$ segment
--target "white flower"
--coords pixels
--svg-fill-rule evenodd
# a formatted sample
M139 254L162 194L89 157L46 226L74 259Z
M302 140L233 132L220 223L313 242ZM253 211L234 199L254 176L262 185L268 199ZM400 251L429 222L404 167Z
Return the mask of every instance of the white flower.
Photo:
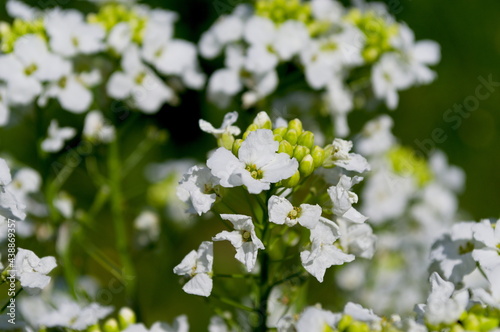
M338 218L337 221L340 228L340 244L348 252L355 255L355 256L370 259L373 257L375 250L375 245L377 237L374 235L371 226L367 224L351 224L343 220L343 218Z
M358 199L357 195L350 190L353 186L364 179L356 176L352 178L342 175L338 182L337 186L332 186L328 189L328 193L333 203L333 213L338 216L355 223L362 223L368 219L368 218L359 213L356 209L352 207L352 204L357 203Z
M437 326L442 323L447 324L451 324L457 321L466 308L469 299L468 292L464 290L454 293L455 288L453 283L444 280L435 272L430 276L431 288L431 292L427 300L427 304L419 307L424 311L424 316L427 322L432 325Z
M146 113L156 113L164 103L174 101L175 97L173 90L164 83L153 71L143 64L140 58L138 49L134 44L125 51L121 64L123 71L118 71L112 74L107 85L107 91L110 96L119 100L131 97L136 107L140 110Z
M326 102L334 118L334 122L335 136L344 137L348 135L350 131L347 121L347 115L353 108L353 98L352 93L343 83L340 78L334 78L327 83L327 91L325 95Z
M436 150L432 153L429 159L429 164L432 171L437 181L454 192L458 192L462 191L465 183L465 173L461 168L454 166L448 164L447 156L441 151Z
M500 309L500 268L494 268L496 269L485 271L485 272L490 284L490 288L489 292L482 288L473 289L472 292L474 300L479 300L484 304L495 308Z
M106 42L109 47L115 52L122 55L131 43L132 39L132 31L130 25L126 22L120 22L113 27L109 33Z
M74 203L72 197L67 193L63 191L62 191L58 193L57 197L54 198L53 203L54 207L59 211L64 218L68 219L72 217L74 212Z
M98 142L109 143L115 139L115 130L114 126L110 125L104 117L102 113L97 110L93 110L86 115L85 120L83 131L83 136L89 140Z
M91 54L96 53L104 49L103 41L105 34L104 28L96 24L90 24L85 22L84 17L80 12L73 10L69 10L63 11L59 9L53 9L46 15L44 23L50 41L50 45L53 51L66 57L72 57L78 54Z
M360 173L370 170L370 166L367 161L364 157L358 154L354 153L350 153L353 145L352 141L347 141L339 138L335 138L330 147L333 151L331 156L328 157L330 162L334 165L340 167L349 171L354 171Z
M396 108L399 102L399 97L397 91L405 89L409 87L411 83L412 77L408 72L404 64L398 55L394 53L386 53L381 58L373 67L372 70L371 79L374 93L376 97L385 100L388 108L392 110Z
M34 253L32 251L19 248L15 258L15 270L16 278L20 281L21 285L28 293L33 295L38 293L49 284L51 278L47 274L54 269L57 265L54 257L48 256L41 259Z
M113 308L109 306L102 306L97 303L92 303L87 305L83 305L69 299L64 299L61 303L57 304L57 309L50 312L45 315L40 319L39 324L48 327L64 327L69 329L82 330L86 329L88 327L97 323L102 319L109 315L113 310Z
M500 267L500 221L493 224L488 220L484 220L479 223L472 226L473 238L484 245L484 247L472 250L472 257L480 264L482 268L489 271L498 270Z
M38 102L40 106L44 107L48 97L57 98L62 108L73 113L82 113L87 111L93 100L93 93L88 89L100 83L100 76L99 71L95 70L91 72L78 74L73 72L72 63L69 61L65 61L61 66L61 78L56 82L50 83L42 95Z
M138 215L134 221L134 227L138 232L138 240L139 244L144 246L157 241L160 235L160 219L157 213L151 211L145 210Z
M202 119L199 120L199 126L201 130L207 133L212 134L217 138L223 134L228 133L235 136L240 135L241 131L239 127L232 125L238 120L238 114L235 110L235 112L230 112L225 115L221 126L218 130L210 123Z
M6 10L10 17L23 19L21 20L26 21L31 21L35 20L39 12L35 9L26 5L26 4L20 1L14 0L8 0L6 4Z
M345 253L333 244L340 236L338 226L331 221L321 217L319 223L311 231L310 239L312 243L310 250L305 250L300 253L301 260L304 267L309 273L316 277L319 282L323 282L323 278L327 268L331 267L333 265L341 265L346 262L350 262L354 260L354 256L350 254Z
M22 220L26 217L26 213L24 211L26 207L22 202L22 199L20 199L13 193L12 193L8 187L12 180L10 170L5 160L0 157L0 216L3 216L5 218L10 218L18 220Z
M316 226L321 216L322 210L319 205L302 204L298 207L295 207L285 198L273 195L268 201L269 221L280 225L285 224L289 226L293 226L298 223L303 226L312 229Z
M64 141L68 140L72 138L76 135L76 129L69 127L64 127L60 128L58 124L57 120L52 120L49 126L48 131L48 137L42 141L41 146L43 151L50 152L57 152L61 150L64 145Z
M345 306L343 311L344 315L347 315L353 318L354 320L367 323L375 323L381 321L381 318L374 314L373 310L364 308L361 305L350 302L348 302Z
M209 169L205 167L193 166L187 172L180 181L177 190L177 195L179 199L188 204L188 213L196 213L201 216L204 213L208 212L217 198L217 187L219 184L218 178L214 177Z
M251 217L243 215L233 214L221 214L222 219L230 221L234 226L234 232L223 231L211 239L214 241L218 241L229 240L236 250L235 258L246 266L247 271L251 272L255 265L257 257L257 253L259 249L265 249L263 244L256 234L255 229Z
M15 173L11 183L7 187L10 192L14 195L19 203L26 206L26 210L30 213L40 215L35 212L44 211L40 213L45 212L45 208L39 206L41 205L29 196L32 194L39 193L42 182L41 177L39 173L32 169L27 167L22 168L17 170Z
M10 110L7 97L8 97L6 87L2 85L0 85L0 127L2 127L8 124L10 117Z
M421 84L427 84L433 81L437 74L431 70L426 66L430 65L434 65L439 62L441 57L440 46L435 41L426 40L415 42L415 38L413 32L407 25L403 24L398 26L399 35L392 41L395 47L402 51L403 59L407 63L409 74L412 75L412 83Z
M42 89L41 81L54 81L60 79L63 73L63 64L64 60L60 57L49 52L45 41L36 35L30 34L21 37L15 41L13 54L0 55L0 79L7 83L7 93L9 100L12 104L27 104L31 102L41 93Z
M175 274L192 278L183 286L183 289L186 293L196 295L208 297L212 291L213 283L211 277L213 262L213 242L205 241L200 244L198 251L192 250L173 270Z
M313 16L317 19L323 21L334 23L338 23L341 19L345 11L345 10L341 3L337 1L327 0L311 0L311 8Z
M245 185L250 193L254 194L258 194L264 190L268 190L271 183L276 183L292 176L298 169L298 161L285 153L277 153L279 143L274 140L274 136L271 130L263 129L259 129L250 133L239 149L238 157L234 156L231 152L224 148L218 148L207 161L207 165L211 170L213 175L220 179L220 184L224 187L232 187Z
M391 131L393 126L393 120L387 115L382 115L367 123L364 127L356 143L356 151L365 156L371 156L380 155L387 152L397 142Z
M341 318L341 314L335 314L329 311L325 310L315 307L307 307L303 312L300 317L296 324L296 332L316 332L333 330Z

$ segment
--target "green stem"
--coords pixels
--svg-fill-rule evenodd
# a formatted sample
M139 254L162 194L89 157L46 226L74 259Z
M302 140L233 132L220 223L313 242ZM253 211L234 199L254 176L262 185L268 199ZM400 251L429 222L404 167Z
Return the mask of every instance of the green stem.
M108 162L108 166L111 200L111 210L113 218L116 246L117 251L119 255L123 270L123 275L130 277L131 281L125 284L128 298L133 300L135 296L135 271L132 260L129 255L127 245L128 245L125 222L123 214L123 200L121 188L122 168L119 153L118 140L116 139L109 144Z
M236 274L213 274L213 278L228 278L239 279L258 278L258 276L254 275Z
M241 304L237 302L230 299L213 294L210 296L218 300L223 303L230 305L236 308L251 312L255 312L255 309Z
M0 314L2 314L10 303L10 298L5 305L0 309ZM15 294L12 298L14 299L22 292L23 288L19 288L21 289L17 290Z
M155 142L152 138L146 137L138 146L129 156L125 161L122 170L122 176L126 176L143 158L149 150L153 147Z

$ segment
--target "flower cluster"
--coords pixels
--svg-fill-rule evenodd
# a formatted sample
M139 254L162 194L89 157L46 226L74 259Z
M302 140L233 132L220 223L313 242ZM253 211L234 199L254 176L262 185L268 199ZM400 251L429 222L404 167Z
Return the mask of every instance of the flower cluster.
M202 36L199 45L201 55L210 60L223 53L225 67L215 71L210 77L207 88L208 98L224 109L235 95L241 95L243 106L249 107L264 99L283 86L285 90L289 80L287 76L293 67L302 71L307 88L321 94L326 107L334 117L337 136L342 137L348 135L349 129L346 118L348 112L363 105L371 98L384 100L390 110L398 106L398 91L420 84L427 84L433 81L436 75L428 66L438 63L440 59L439 45L431 41L415 41L413 32L405 24L397 23L382 3L371 3L348 9L335 0L314 0L310 2L271 0L258 0L255 7L240 5L230 14L221 18L207 31Z

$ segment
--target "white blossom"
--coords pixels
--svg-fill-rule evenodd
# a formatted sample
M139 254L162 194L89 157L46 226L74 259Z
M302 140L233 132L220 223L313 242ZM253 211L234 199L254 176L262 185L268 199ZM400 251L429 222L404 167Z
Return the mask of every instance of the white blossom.
M109 143L115 139L115 130L114 126L110 125L101 112L97 110L93 110L88 113L85 118L84 126L83 131L83 136L88 139L92 141L98 142Z
M211 276L213 264L213 243L209 241L205 241L200 244L198 251L193 250L187 255L184 258L173 270L175 274L183 276L190 277L190 279L183 287L183 289L186 293L196 295L208 297L212 291L213 283Z
M484 220L479 223L472 226L473 237L478 242L484 244L484 247L476 248L472 251L472 257L480 264L482 268L488 271L498 270L500 267L500 224L498 221L493 224L488 220Z
M225 115L221 126L218 130L211 124L209 122L202 119L199 120L199 126L201 130L207 133L212 134L217 138L221 136L222 134L227 133L235 136L240 135L241 131L239 127L232 125L237 121L238 117L238 113L236 112L230 112Z
M177 190L177 197L188 205L187 213L196 213L200 215L209 211L216 199L218 194L218 188L219 182L218 178L214 177L209 169L205 167L193 166L187 172L180 181Z
M352 178L342 175L337 185L336 186L332 186L328 189L328 193L333 203L333 213L338 216L343 218L349 221L357 223L362 223L368 219L368 218L364 216L351 205L358 202L358 197L355 193L350 190L353 186L364 179L356 176Z
M315 307L307 307L300 316L296 324L296 332L317 332L324 331L333 330L341 318L341 314L335 314L329 311L325 310Z
M277 153L279 143L274 140L274 136L271 130L263 129L259 129L250 133L239 149L238 157L234 156L230 151L222 147L216 150L208 160L207 165L211 170L213 175L220 179L220 184L224 187L233 187L242 185L246 186L248 191L253 194L258 194L264 190L268 190L271 183L275 183L290 177L298 170L298 161L285 153Z
M155 322L149 330L142 323L129 325L123 332L189 332L189 325L186 314L180 316L176 317L172 325L162 322Z
M21 285L29 294L36 294L38 293L49 284L51 278L47 274L54 269L57 265L54 257L48 256L40 259L36 254L29 250L19 248L15 258L15 274Z
M42 141L41 146L42 150L49 152L57 152L61 150L64 146L64 142L72 138L76 135L76 129L69 127L64 127L60 128L58 124L57 120L52 120L49 126L48 131L48 137Z
M349 171L354 171L360 173L367 171L371 169L366 159L362 156L358 154L350 152L353 146L353 142L337 138L335 138L330 147L333 149L333 154L329 156L329 160L332 164Z
M273 195L268 201L269 221L278 224L285 224L289 226L293 226L298 223L306 228L313 229L317 224L321 216L322 210L319 205L302 204L298 207L294 207L286 198Z
M222 219L230 221L234 227L234 231L223 231L212 238L213 241L218 241L229 240L236 250L235 258L246 266L247 271L251 272L255 265L257 257L257 253L259 249L261 250L265 249L261 240L257 237L251 217L243 215L233 214L221 214Z
M355 147L356 151L365 156L376 156L387 152L397 142L391 131L393 124L393 120L387 115L382 115L367 123L356 141L356 145Z

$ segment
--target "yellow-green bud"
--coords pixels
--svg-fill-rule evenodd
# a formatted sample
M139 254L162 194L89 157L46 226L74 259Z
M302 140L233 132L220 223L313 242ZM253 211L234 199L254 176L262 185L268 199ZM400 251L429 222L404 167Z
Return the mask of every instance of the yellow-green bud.
M299 145L297 145L294 150L293 157L297 159L300 162L306 155L310 153L310 151L307 147Z
M466 330L471 331L479 331L480 329L480 322L477 316L471 313L467 317L463 322L463 325Z
M299 136L298 140L298 144L302 145L310 149L312 149L314 144L314 134L311 132L309 131L305 131Z
M480 330L483 331L489 331L493 330L499 326L500 322L499 318L489 317L479 317L480 326Z
M104 332L119 332L120 330L117 320L113 318L110 318L105 322L103 326Z
M233 142L232 149L232 153L236 156L238 156L238 152L240 148L243 141L242 139L237 139Z
M259 129L271 129L272 127L272 123L267 113L262 111L263 112L259 112L253 122Z
M95 324L90 326L86 329L86 332L102 332L98 324ZM39 330L39 332L41 331L43 330Z
M294 151L294 149L292 145L286 140L282 140L279 144L278 153L285 153L291 156L292 158Z
M311 155L309 154L308 154L300 161L299 168L300 174L305 177L309 176L314 170L315 169L314 165L314 161Z
M463 332L465 331L463 327L459 324L454 324L450 330L448 331L453 332Z
M343 331L347 329L350 324L351 324L353 320L351 316L349 315L344 315L340 320L337 327L339 331Z
M302 122L298 119L294 119L290 121L289 122L288 127L289 131L290 129L294 129L297 133L299 135L302 133L303 129Z
M325 159L325 152L322 148L318 146L314 146L311 151L311 156L312 156L314 161L314 165L316 168L322 166Z
M335 167L335 164L333 162L333 156L335 152L335 148L331 145L327 145L324 149L324 160L322 166L326 168L331 168Z
M297 144L298 136L299 136L296 130L294 129L289 129L284 137L291 145L295 145Z
M229 150L231 150L234 142L235 140L233 135L228 132L224 132L217 140L217 142L219 147L223 147Z
M274 140L280 142L283 140L283 137L280 135L279 134L275 134L274 136Z
M285 137L286 134L288 129L287 127L278 127L280 128L275 128L273 131L274 134L281 135L279 136Z
M296 173L289 178L285 180L282 181L283 186L288 188L292 188L296 186L300 181L300 173L298 170Z
M369 328L368 324L361 322L353 321L345 331L348 332L370 332L370 328Z
M130 308L126 307L122 307L119 311L118 313L118 317L120 328L121 330L125 330L128 326L136 323L136 316L134 312Z

